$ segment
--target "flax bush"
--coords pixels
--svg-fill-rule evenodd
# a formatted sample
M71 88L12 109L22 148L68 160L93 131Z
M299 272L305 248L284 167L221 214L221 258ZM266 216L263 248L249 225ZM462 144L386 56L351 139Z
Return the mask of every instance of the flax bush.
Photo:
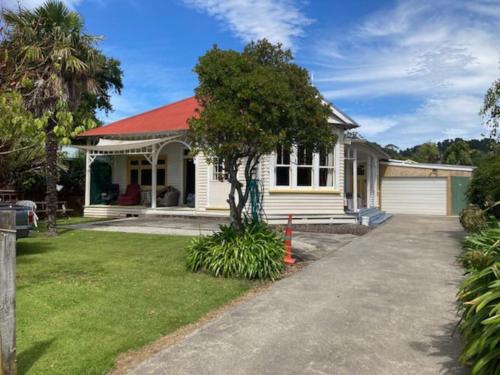
M283 237L264 223L252 222L245 222L239 230L229 226L221 226L220 231L212 235L193 239L188 249L187 266L191 271L204 271L216 276L252 279L264 279L275 280L279 278L285 268L283 260Z
M458 295L459 311L462 317L459 328L466 341L466 345L461 355L462 362L471 366L471 375L495 375L500 374L500 229L496 222L492 227L466 237L464 241L464 253L459 257L459 261L467 270L467 277L461 285Z

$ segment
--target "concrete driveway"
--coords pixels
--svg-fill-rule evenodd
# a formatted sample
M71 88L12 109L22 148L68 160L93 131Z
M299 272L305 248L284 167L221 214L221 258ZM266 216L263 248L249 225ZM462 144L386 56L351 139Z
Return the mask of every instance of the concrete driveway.
M455 264L455 256L459 254L462 231L456 219L436 217L398 216L364 236L351 242L292 276L276 283L266 292L237 306L176 344L167 348L132 370L131 374L389 374L461 374L466 372L457 362L460 346L458 334L451 336L457 321L454 298L462 272Z

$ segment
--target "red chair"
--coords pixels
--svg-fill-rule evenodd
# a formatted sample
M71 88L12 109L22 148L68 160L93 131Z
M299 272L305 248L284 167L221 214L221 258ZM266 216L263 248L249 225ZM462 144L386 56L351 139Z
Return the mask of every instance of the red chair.
M139 185L137 184L129 184L126 189L126 190L125 194L121 194L118 198L117 203L119 205L138 205L140 204L141 194L141 189Z

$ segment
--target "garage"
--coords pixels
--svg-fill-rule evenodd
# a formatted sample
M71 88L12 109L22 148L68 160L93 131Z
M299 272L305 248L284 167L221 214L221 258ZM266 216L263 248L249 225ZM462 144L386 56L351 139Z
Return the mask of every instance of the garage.
M404 214L447 215L447 178L429 177L430 178L392 177L382 178L382 185L381 189L382 193L381 201L383 210L389 213Z
M380 197L381 209L392 214L408 214L431 215L458 215L467 204L466 192L475 167L441 164L419 163L411 161L389 160L381 162Z

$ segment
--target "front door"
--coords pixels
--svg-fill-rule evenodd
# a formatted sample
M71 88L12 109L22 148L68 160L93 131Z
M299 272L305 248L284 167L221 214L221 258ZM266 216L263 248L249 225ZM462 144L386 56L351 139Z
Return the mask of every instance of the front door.
M194 162L192 158L185 158L185 186L184 203L187 204L189 203L194 204L195 186L195 166Z

